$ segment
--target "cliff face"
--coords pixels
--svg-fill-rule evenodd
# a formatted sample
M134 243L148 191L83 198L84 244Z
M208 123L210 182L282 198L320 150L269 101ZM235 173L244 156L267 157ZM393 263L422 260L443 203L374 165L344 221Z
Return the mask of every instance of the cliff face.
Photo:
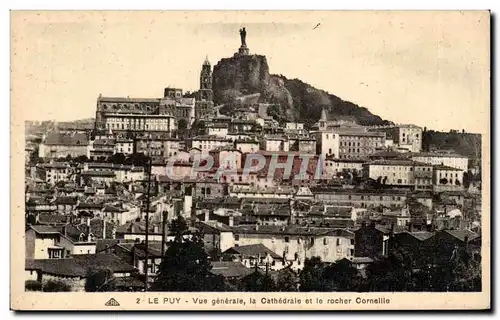
M224 58L214 67L213 74L213 79L214 99L216 103L223 103L230 102L233 96L238 96L255 93L261 93L269 83L269 70L266 57L258 55L249 55L230 58Z
M359 124L381 124L388 123L364 108L342 99L325 91L317 89L297 79L288 79L281 75L270 75L266 57L261 55L249 55L222 59L213 69L213 81L214 99L216 104L226 104L231 105L239 97L260 92L259 102L280 104L273 109L273 114L279 115L282 120L304 122L308 127L319 120L323 106L329 111L331 117L340 116L349 116L355 118Z

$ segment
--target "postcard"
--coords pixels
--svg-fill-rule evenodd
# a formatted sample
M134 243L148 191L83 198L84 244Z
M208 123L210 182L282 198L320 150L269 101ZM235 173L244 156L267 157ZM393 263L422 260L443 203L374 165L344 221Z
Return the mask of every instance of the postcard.
M490 11L11 11L11 309L16 310L427 310L485 310L490 308Z

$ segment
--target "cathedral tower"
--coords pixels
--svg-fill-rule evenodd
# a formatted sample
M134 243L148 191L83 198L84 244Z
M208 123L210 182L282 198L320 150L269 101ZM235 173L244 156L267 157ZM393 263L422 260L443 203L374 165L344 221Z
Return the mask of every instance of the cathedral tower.
M208 58L207 56L202 66L202 69L200 75L200 100L212 101L213 99L212 82L212 74L210 62L209 63Z
M207 56L204 62L200 75L200 88L197 95L196 99L195 118L198 119L204 118L212 116L214 109L213 97L212 82L212 72L210 63Z

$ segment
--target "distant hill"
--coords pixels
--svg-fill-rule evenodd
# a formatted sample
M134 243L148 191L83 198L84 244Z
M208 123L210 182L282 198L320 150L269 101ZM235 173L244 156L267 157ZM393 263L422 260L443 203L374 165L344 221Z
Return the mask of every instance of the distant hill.
M479 161L480 163L481 157L482 143L480 134L456 132L442 132L430 130L427 130L423 132L422 140L423 148L425 151L436 150L452 150L461 155L466 156L473 161Z
M390 122L373 114L366 108L344 100L323 90L318 89L298 79L288 79L282 75L270 75L266 57L261 55L249 55L222 59L214 66L213 75L213 87L215 104L235 104L238 98L248 94L260 93L259 102L279 104L279 110L274 110L274 114L279 114L284 120L304 122L308 128L320 118L322 108L326 108L331 117L340 116L351 116L361 125L374 125L389 124Z

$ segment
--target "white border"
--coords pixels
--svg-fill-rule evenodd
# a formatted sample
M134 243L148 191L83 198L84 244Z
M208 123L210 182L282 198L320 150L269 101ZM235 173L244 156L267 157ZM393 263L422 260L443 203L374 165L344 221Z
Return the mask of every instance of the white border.
M333 3L318 0L298 1L289 0L283 3L259 0L244 1L240 2L215 0L209 1L203 0L191 1L187 0L176 2L159 2L144 0L138 1L124 0L113 2L104 2L100 0L86 0L79 3L59 0L43 1L43 3L38 1L10 0L1 1L0 22L2 29L1 36L4 44L8 44L10 40L10 24L9 9L22 10L58 10L67 9L82 10L86 9L105 10L117 9L128 10L174 10L189 9L206 10L210 9L229 10L263 10L352 10L371 9L408 10L412 9L421 10L451 10L462 9L473 10L490 9L497 15L500 11L500 1L489 0L459 1L431 1L427 0L413 1L397 1L383 0L373 1L365 0L338 2ZM1 50L0 54L4 72L1 78L3 89L0 94L3 107L0 110L0 118L2 122L0 138L5 146L10 146L10 95L9 91L10 79L10 44L7 49ZM8 184L10 172L10 162L4 151L5 156L1 158L1 176L4 177L0 192L4 205L3 237L4 243L10 243L9 231L10 221L9 215L10 209L10 188ZM10 263L2 263L0 267L2 272L1 295L2 301L8 302L10 298L8 274ZM29 314L23 316L30 318L35 316L56 317L67 316L63 314L49 314L41 315ZM260 317L274 317L282 316L291 317L290 313L282 315L277 314L267 315L259 314ZM392 314L391 316L413 317L415 315L405 314ZM225 316L252 316L252 314L228 314ZM104 318L108 314L92 314L93 317ZM324 316L345 317L341 314L325 314ZM13 312L2 314L2 319L6 316L13 317ZM498 83L494 84L493 92L498 92ZM493 43L498 39L498 33L495 31ZM374 316L386 318L388 314L379 314ZM309 314L309 316L323 316L323 314ZM185 316L194 317L201 316L198 314ZM429 314L420 314L419 316L429 317ZM494 29L497 30L498 20L494 25ZM77 312L70 316L80 316ZM156 318L165 315L155 314ZM357 313L354 318L363 316ZM447 315L457 317L461 314ZM496 205L491 211L496 212ZM462 316L471 317L470 313ZM499 223L497 217L495 227ZM498 198L496 193L492 197ZM210 316L204 313L203 317ZM3 307L3 311L9 310Z

